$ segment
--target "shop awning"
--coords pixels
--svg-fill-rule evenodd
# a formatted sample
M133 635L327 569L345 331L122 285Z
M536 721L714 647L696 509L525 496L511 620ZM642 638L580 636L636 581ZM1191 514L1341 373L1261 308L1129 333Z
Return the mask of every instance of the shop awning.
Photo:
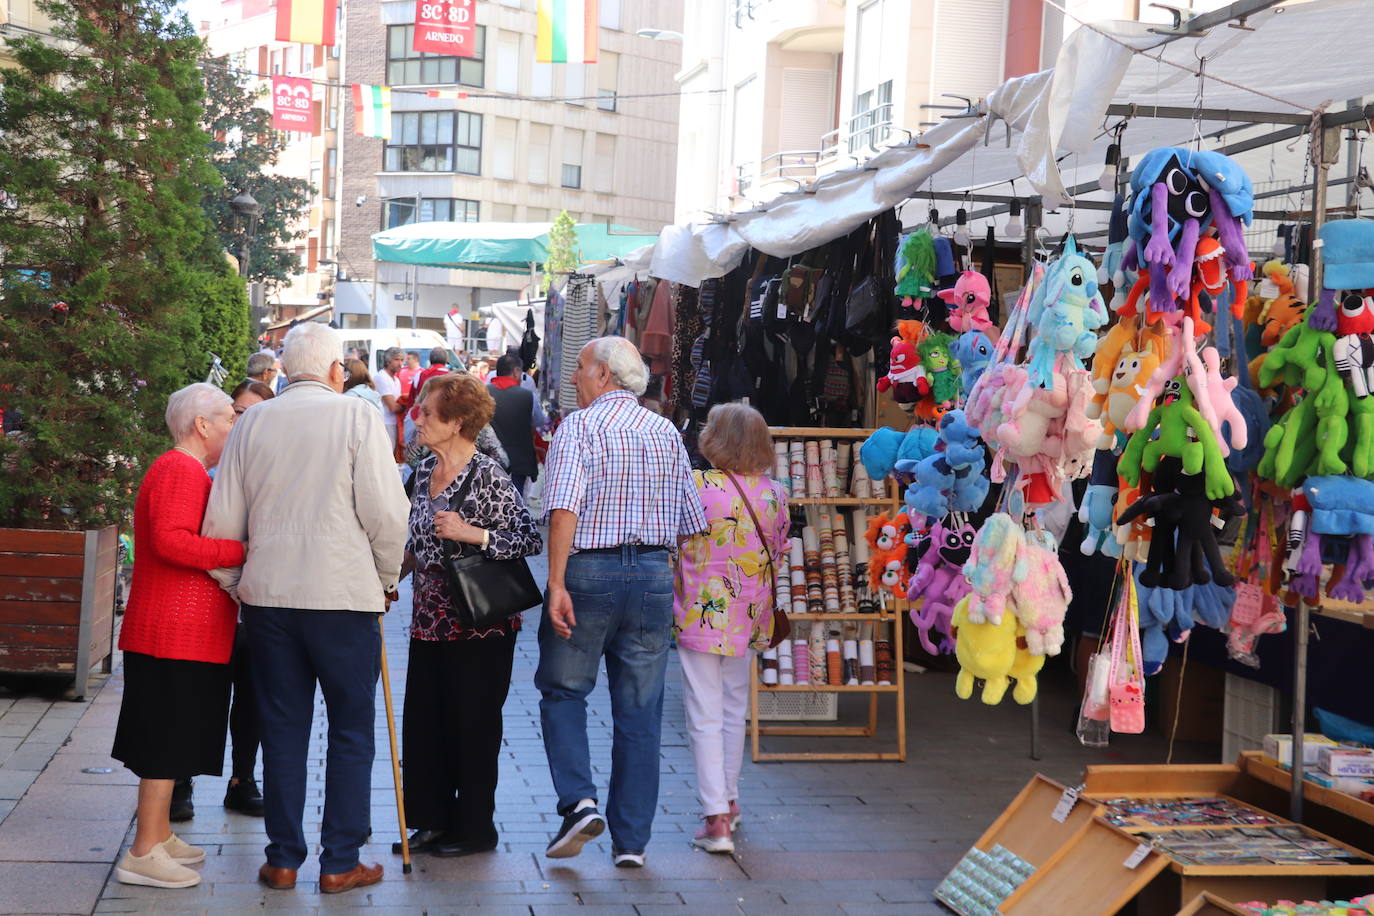
M979 117L948 118L906 143L889 148L863 164L827 175L805 188L787 192L756 208L714 222L667 226L654 250L651 274L693 286L731 271L751 246L776 257L790 257L845 235L872 217L926 191L994 190L1006 194L1015 178L1017 196L1042 195L1048 209L1071 200L1074 180L1096 181L1112 136L1105 128L1129 118L1121 143L1126 157L1249 124L1262 124L1268 132L1298 138L1315 112L1343 110L1346 100L1374 95L1374 71L1364 65L1374 44L1374 19L1365 0L1309 0L1249 14L1245 29L1216 25L1203 35L1173 38L1151 30L1158 27L1138 22L1106 22L1080 27L1067 38L1052 69L1009 80L986 96ZM1203 73L1201 105L1213 114L1200 122L1152 115L1156 108L1193 111L1199 102L1199 68ZM1206 141L1206 148L1224 147L1236 134ZM1104 192L1079 191L1079 198L1105 199Z
M550 223L438 222L413 223L372 234L374 259L398 263L454 269L476 270L510 274L528 274L532 263L542 267L547 256ZM593 223L576 225L577 249L583 263L614 260L656 241L657 235L641 233L626 227Z

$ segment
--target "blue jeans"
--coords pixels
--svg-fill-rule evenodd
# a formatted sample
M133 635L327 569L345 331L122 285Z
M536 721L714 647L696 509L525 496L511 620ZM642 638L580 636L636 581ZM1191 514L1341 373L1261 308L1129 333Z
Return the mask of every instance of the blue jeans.
M264 848L268 865L298 870L309 851L302 826L316 683L321 687L327 708L328 740L320 864L321 874L343 874L358 866L360 848L367 840L370 828L371 773L374 756L374 704L380 665L379 617L374 613L256 607L244 603L242 616L252 658L263 755L264 827L270 843Z
M658 798L661 724L665 675L673 608L673 583L668 551L640 552L627 547L618 553L575 553L568 561L565 581L573 603L576 624L568 641L556 636L545 614L539 625L540 659L534 682L542 694L540 706L543 735L560 813L566 815L582 799L599 797L592 774L586 724L586 698L595 685L601 658L605 657L613 719L612 767L606 809L613 845L619 851L642 852L647 846Z

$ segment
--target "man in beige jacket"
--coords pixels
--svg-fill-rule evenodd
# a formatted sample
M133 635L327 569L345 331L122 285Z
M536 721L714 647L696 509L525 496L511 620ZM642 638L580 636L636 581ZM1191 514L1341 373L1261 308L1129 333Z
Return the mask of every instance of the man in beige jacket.
M342 344L336 331L320 323L302 323L287 334L282 359L290 383L279 396L240 417L223 452L203 527L206 535L248 542L245 566L211 573L239 601L253 665L263 749L265 826L269 841L259 879L273 889L291 889L308 850L302 824L306 792L307 760L317 682L326 701L329 731L320 863L320 891L337 892L380 882L383 868L359 863L359 849L369 836L375 694L380 662L379 615L398 579L407 535L408 504L393 460L391 445L375 408L360 399L339 397L343 387Z

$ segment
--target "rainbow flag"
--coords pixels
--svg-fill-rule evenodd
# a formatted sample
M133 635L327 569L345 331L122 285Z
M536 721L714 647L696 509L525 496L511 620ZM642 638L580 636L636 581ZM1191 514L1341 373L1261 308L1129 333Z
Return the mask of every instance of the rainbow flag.
M391 139L391 91L389 87L363 84L352 84L352 97L354 113L354 132L362 136L386 139Z
M598 0L538 0L537 13L536 61L540 63L597 63L599 28Z
M275 38L280 41L330 46L335 45L335 40L338 0L278 0Z

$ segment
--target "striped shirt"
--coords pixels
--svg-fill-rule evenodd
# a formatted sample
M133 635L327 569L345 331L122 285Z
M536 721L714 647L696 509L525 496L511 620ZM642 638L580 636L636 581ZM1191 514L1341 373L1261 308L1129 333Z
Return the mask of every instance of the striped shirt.
M590 405L569 415L558 427L547 454L547 482L542 501L547 514L561 508L579 517L573 541L574 551L632 544L674 546L679 536L690 536L706 529L707 521L681 437L670 421L641 407L632 392L617 390L601 395Z

